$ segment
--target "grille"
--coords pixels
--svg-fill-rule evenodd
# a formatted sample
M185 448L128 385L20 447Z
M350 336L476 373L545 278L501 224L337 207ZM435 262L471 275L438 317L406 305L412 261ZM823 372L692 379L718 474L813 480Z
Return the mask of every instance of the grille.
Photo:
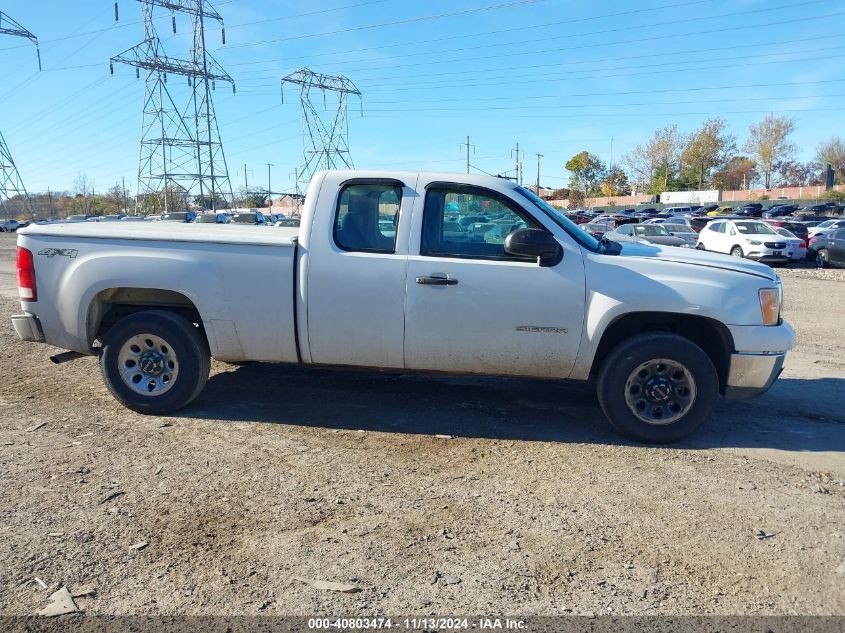
M786 248L786 243L784 242L767 242L764 244L767 248L774 249L781 249Z

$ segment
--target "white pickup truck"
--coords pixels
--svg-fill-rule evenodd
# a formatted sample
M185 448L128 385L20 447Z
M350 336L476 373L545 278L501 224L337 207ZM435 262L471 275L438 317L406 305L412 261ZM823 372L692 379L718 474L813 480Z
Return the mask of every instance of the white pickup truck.
M795 334L781 318L782 288L778 276L764 264L695 250L597 241L529 191L504 179L448 173L344 171L318 173L309 185L300 228L199 224L131 223L75 223L34 225L18 232L18 280L23 313L11 318L19 337L71 351L52 357L58 362L80 354L99 356L104 381L116 399L133 410L152 414L172 412L190 403L204 389L212 358L230 362L257 361L369 367L384 370L484 374L595 382L601 407L615 428L642 441L667 442L686 436L705 419L720 395L740 399L764 393L778 376Z

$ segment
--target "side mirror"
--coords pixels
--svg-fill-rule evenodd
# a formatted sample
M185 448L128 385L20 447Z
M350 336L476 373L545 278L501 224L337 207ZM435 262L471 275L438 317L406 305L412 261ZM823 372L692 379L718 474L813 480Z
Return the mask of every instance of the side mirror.
M553 236L545 230L527 228L513 231L505 238L504 249L507 254L524 257L538 258L541 266L548 267L558 264L563 259L563 249Z

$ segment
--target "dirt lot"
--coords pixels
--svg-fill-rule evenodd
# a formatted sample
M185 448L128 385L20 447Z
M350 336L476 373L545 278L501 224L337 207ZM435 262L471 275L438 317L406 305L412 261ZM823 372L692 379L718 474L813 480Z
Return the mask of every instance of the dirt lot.
M0 235L0 571L0 613L35 614L56 586L96 585L96 595L77 599L79 608L92 614L557 614L567 612L629 614L845 614L845 273L783 270L787 316L799 333L784 375L768 395L754 401L721 403L714 417L687 443L669 448L646 447L620 439L605 422L592 392L587 387L522 380L414 377L267 365L239 367L216 363L205 393L177 418L147 418L121 408L103 388L95 358L54 366L47 359L56 350L16 340L7 317L19 309L14 286L13 235ZM316 589L294 577L352 583L362 590L352 595Z

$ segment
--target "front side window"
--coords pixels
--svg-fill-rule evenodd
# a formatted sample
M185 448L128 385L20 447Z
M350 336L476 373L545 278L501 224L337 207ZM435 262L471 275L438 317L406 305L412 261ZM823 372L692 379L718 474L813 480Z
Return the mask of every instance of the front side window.
M431 187L427 189L423 217L423 233L420 254L432 256L448 256L469 258L521 260L526 259L508 255L504 249L505 238L513 231L525 228L542 228L503 196L471 187L445 184Z
M344 250L351 251L386 253L395 253L396 235L403 187L397 182L388 183L359 183L349 184L343 189L339 198L334 227L335 243Z

